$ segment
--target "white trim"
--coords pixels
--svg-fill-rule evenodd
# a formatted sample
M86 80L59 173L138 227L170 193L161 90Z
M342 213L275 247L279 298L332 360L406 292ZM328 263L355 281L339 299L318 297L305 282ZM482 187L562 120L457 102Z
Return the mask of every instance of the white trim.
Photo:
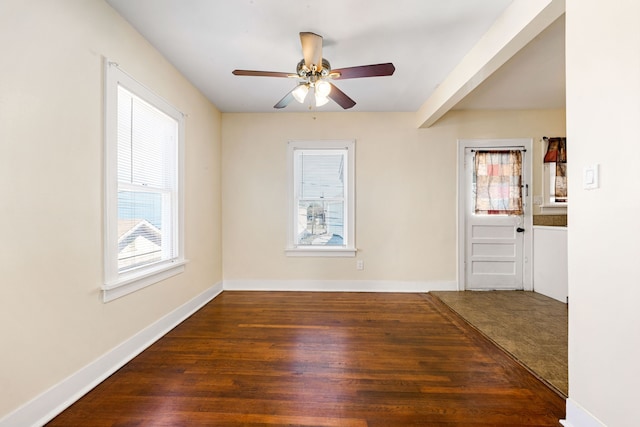
M168 278L172 277L185 271L185 264L189 261L183 260L159 265L154 268L145 270L142 274L138 273L129 277L122 275L115 283L108 283L102 286L103 296L103 302L108 302L116 299Z
M184 166L185 152L185 114L120 68L116 63L104 57L104 258L104 269L103 302L107 302L182 272L186 263L184 239ZM174 259L121 274L118 270L117 245L118 214L117 209L118 175L117 166L118 162L117 141L118 86L121 86L151 105L174 119L178 125L178 135L176 159L176 198L175 202L172 229L173 234L172 239L176 255ZM116 287L121 287L116 292Z
M323 247L299 247L297 248L287 248L285 251L286 256L299 257L356 257L357 249L344 248L340 247L339 248Z
M559 204L555 205L540 205L540 213L543 215L566 215L567 213L567 206L562 206Z
M533 239L532 182L532 156L533 138L514 138L512 139L461 139L457 141L458 149L458 180L457 219L458 225L457 234L457 276L458 290L465 290L465 232L466 228L465 203L465 189L466 183L464 166L465 160L465 149L470 148L485 148L498 147L502 148L517 147L524 147L525 151L523 166L523 176L524 184L529 186L523 201L524 209L524 226L525 230L523 248L523 290L528 291L533 291L533 271L532 267L533 245Z
M355 170L356 142L353 138L349 140L310 140L306 141L294 140L287 142L287 194L288 199L287 210L287 246L284 253L288 256L346 257L354 257L356 252L355 239ZM317 150L347 150L346 159L347 181L344 190L344 200L347 215L344 219L344 230L346 245L337 247L325 246L321 248L310 248L297 245L296 238L297 229L296 196L295 197L296 187L294 165L294 155L296 149Z
M566 419L560 421L561 424L566 427L606 427L606 424L603 423L572 399L568 398L566 401Z
M534 225L533 227L534 231L536 229L548 230L555 231L562 230L567 231L569 227L565 226L548 226L538 225Z
M25 404L15 410L0 420L0 427L27 426L39 426L48 422L136 356L221 293L223 289L222 283L217 283L194 298L161 318L97 359Z
M387 281L365 280L224 280L223 290L236 291L301 291L306 292L310 291L317 292L418 292L441 291L450 291L457 290L457 283L445 281L438 282L408 281Z

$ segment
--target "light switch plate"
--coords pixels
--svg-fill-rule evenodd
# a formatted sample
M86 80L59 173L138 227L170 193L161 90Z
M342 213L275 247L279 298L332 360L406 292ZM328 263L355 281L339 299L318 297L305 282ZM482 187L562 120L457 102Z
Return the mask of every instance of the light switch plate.
M596 165L585 166L583 170L583 189L594 189L599 188L599 164L594 164Z

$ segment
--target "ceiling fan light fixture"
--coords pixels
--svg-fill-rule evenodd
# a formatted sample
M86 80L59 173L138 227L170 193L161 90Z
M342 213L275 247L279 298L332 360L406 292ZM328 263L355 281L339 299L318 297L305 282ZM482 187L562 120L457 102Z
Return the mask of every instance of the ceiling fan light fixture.
M331 84L324 80L320 80L322 81L317 82L315 86L315 92L323 97L327 97L331 91Z
M382 76L390 76L394 74L395 66L391 63L383 63L350 67L332 70L329 61L322 56L323 36L310 32L300 32L303 58L297 64L295 74L282 72L247 70L233 70L232 75L243 76L283 77L297 79L297 86L286 94L273 108L279 109L286 108L294 99L303 105L310 88L314 88L315 105L319 107L325 105L330 99L345 110L355 107L356 102L343 92L339 87L328 81L330 79L349 79Z
M307 84L299 84L292 92L293 97L300 103L304 103L304 101L309 90L309 85Z
M328 97L321 95L316 89L315 94L315 103L316 107L319 107L325 105L327 102L328 104L329 99Z

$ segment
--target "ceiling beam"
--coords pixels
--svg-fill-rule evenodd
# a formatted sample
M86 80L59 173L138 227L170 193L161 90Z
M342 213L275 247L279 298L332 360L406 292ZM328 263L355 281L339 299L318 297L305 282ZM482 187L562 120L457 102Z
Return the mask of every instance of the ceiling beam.
M473 90L492 74L565 12L565 0L547 0L541 1L515 0L505 11L471 50L437 88L417 112L417 127L422 128L430 127Z

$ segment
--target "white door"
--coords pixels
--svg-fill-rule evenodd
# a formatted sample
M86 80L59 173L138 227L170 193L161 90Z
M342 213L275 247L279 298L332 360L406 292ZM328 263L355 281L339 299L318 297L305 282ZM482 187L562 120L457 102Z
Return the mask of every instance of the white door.
M461 254L461 276L464 289L472 290L525 289L526 276L525 271L526 249L530 240L526 234L531 234L531 220L528 207L527 146L513 143L523 140L500 140L496 141L486 141L464 146L463 155L463 164L464 176L461 190L462 198L460 217L464 248ZM505 179L513 183L517 182L520 191L521 213L515 208L518 197L513 184L510 196L505 196L505 189L500 187L499 179L486 176L486 169L509 169L513 175ZM487 158L510 158L514 165L508 166L485 165ZM487 209L482 198L483 191L492 204L500 205L503 209ZM511 201L512 207L504 206L497 200L501 197ZM479 199L476 193L481 192ZM476 160L481 164L476 166Z

